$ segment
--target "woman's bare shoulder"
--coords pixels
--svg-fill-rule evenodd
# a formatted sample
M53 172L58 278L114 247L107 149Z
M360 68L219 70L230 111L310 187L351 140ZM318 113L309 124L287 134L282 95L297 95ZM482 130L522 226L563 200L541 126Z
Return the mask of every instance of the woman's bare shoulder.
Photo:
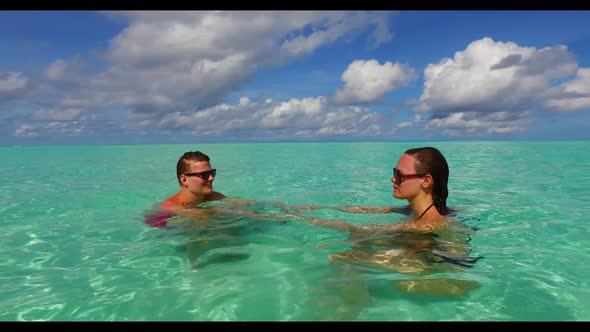
M429 232L443 228L448 227L450 221L442 216L441 216L434 219L425 221L415 221L415 220L406 222L399 224L395 224L391 226L397 230L403 230L419 232Z

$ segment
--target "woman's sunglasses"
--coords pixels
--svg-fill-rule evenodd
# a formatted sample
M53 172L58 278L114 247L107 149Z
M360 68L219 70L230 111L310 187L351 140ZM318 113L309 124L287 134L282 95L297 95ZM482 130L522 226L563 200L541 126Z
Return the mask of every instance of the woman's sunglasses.
M400 172L397 168L393 168L393 173L395 180L397 184L401 184L404 181L408 179L416 178L420 178L425 176L427 174L407 174L405 175Z
M212 170L202 172L190 173L186 173L183 175L188 176L195 176L199 177L204 180L208 180L210 175L214 177L216 176L216 169L210 169Z

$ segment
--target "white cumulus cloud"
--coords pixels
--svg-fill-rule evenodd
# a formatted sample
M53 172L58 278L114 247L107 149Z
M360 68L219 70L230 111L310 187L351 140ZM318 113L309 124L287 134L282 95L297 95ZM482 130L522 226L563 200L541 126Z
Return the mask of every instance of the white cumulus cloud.
M343 104L368 103L376 102L381 97L388 92L396 88L406 85L417 77L415 70L403 64L387 62L382 65L377 60L356 60L351 63L347 69L342 75L341 79L345 83L344 87L336 92L334 96L335 102Z
M426 128L444 128L444 133L450 136L455 136L460 133L465 134L503 134L520 132L524 130L527 123L526 117L528 113L526 111L522 112L513 112L502 111L498 112L491 112L482 114L477 112L457 112L451 113L441 118L430 119L427 123Z
M151 113L137 114L131 114L131 118L124 126L129 129L156 129L166 132L189 132L193 135L220 135L226 133L237 132L248 133L253 137L269 134L278 135L284 138L307 137L316 137L330 135L342 135L371 136L383 134L385 127L384 115L359 106L340 106L330 104L326 97L321 96L316 98L294 98L284 102L272 103L251 101L247 104L240 103L235 105L222 104L186 113L177 112L164 114Z
M485 134L510 134L524 131L530 122L527 118L531 110L540 107L556 110L576 110L590 107L588 93L590 92L588 72L580 70L573 54L563 45L540 48L520 46L515 43L494 41L490 37L471 42L466 49L455 53L453 58L446 58L435 64L429 64L424 72L424 91L414 107L415 112L431 115L431 119L426 122L426 128L442 128L444 134L454 136L460 134L480 135ZM570 79L577 71L577 78L554 88L554 82Z
M422 112L492 112L501 110L514 111L523 111L542 101L542 97L549 87L551 80L568 77L576 72L577 64L574 57L565 46L546 47L541 49L520 46L512 42L497 42L488 37L472 42L464 51L456 52L454 58L446 58L435 64L428 65L424 72L425 80L423 93L414 111Z
M244 130L264 125L255 123L264 120L278 104L270 99L262 104L241 98L239 105L219 106L223 99L236 90L259 70L273 68L286 64L332 43L345 43L364 35L374 46L390 41L394 35L388 30L391 12L337 11L154 11L121 12L105 13L120 20L125 27L109 41L106 48L93 52L105 61L98 66L88 66L79 54L67 59L56 59L41 72L29 79L19 72L0 76L0 94L13 94L22 89L26 94L26 99L14 101L28 105L22 111L24 119L14 125L15 135L23 137L52 133L73 133L76 122L79 128L101 130L101 126L91 124L98 119L104 124L121 123L125 120L106 121L114 115L126 114L131 122L123 124L123 128L159 128L170 131L175 127L201 132L215 130L203 128L209 120L220 125L216 128ZM309 115L296 115L297 121L309 122ZM238 115L231 113L231 109L248 110Z
M551 90L548 94L548 98L544 101L544 107L549 110L562 111L576 111L590 109L590 68L579 68L575 79L566 82L556 88Z
M63 59L58 59L50 65L47 69L45 73L46 77L51 80L58 80L62 78L64 76L66 68L66 63Z
M241 97L239 102L241 106L242 105L246 105L249 104L250 101L248 97Z
M44 110L36 112L35 117L37 120L48 121L66 122L69 121L76 121L80 119L81 111L80 109L68 108L69 109L57 110Z
M49 122L45 123L39 123L23 124L17 127L13 135L16 137L29 138L59 136L78 136L84 131L85 127L77 122Z
M28 80L21 72L11 72L0 76L0 94L8 94L24 88L27 84Z
M277 12L259 11L230 11L212 12L201 11L197 12L125 12L112 14L127 17L130 25L112 40L105 56L113 63L112 68L101 76L91 89L99 89L114 96L108 100L116 102L121 100L120 92L126 90L137 98L123 104L138 111L175 111L182 108L194 107L198 108L215 105L226 94L240 85L258 69L276 66L312 52L324 45L335 42L364 29L374 28L380 31L372 36L382 42L387 40L389 13L382 12L284 11ZM139 100L155 93L175 102L150 108ZM134 86L131 93L129 86Z

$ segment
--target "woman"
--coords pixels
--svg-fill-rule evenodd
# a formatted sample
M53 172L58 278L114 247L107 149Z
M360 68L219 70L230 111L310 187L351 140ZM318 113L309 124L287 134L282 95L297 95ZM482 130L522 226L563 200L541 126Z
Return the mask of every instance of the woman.
M409 207L334 207L333 209L349 212L364 213L388 213L395 212L411 214L409 220L400 224L379 224L362 226L340 221L334 221L316 218L310 218L299 216L298 219L326 227L358 233L371 233L377 230L407 230L430 231L448 225L448 221L445 217L449 212L446 202L448 195L447 187L449 172L447 161L438 149L431 147L424 147L406 150L393 169L393 176L391 180L393 184L393 196L398 199L405 199L409 202ZM294 208L299 211L320 209L325 207L315 206L301 206Z
M440 271L455 271L470 267L480 258L468 257L470 249L467 243L472 232L448 218L450 210L447 206L449 169L445 158L438 149L431 146L406 150L393 169L393 196L398 199L405 199L408 203L408 207L331 207L340 211L360 213L390 213L395 212L408 214L408 219L401 223L389 223L366 225L358 225L343 221L310 217L295 213L287 214L298 220L320 226L349 232L349 240L325 244L321 248L334 244L347 243L351 245L350 249L329 254L329 261L339 263L332 272L337 276L316 292L314 303L319 305L317 312L322 316L326 314L330 320L352 320L373 300L365 279L355 265L382 269L405 274L422 275ZM401 279L393 282L391 289L407 293L419 293L434 296L465 296L479 285L471 281L443 277L433 278L409 280ZM296 211L315 210L327 207L313 206L285 207ZM327 302L322 298L334 298L335 292L340 302Z
M454 222L446 218L451 210L447 207L449 168L446 160L438 149L431 147L423 147L406 150L393 169L393 196L398 199L405 199L410 204L406 207L337 207L333 208L341 211L361 213L388 213L393 212L406 213L410 216L404 222L394 224L390 223L366 225L357 225L348 222L309 217L298 214L292 216L298 220L325 227L349 232L350 236L347 242L352 245L351 249L330 254L329 259L334 262L381 268L396 272L421 275L439 270L452 271L470 267L481 257L473 258L467 256L471 250L467 243L472 232L464 227L455 227ZM395 288L409 292L419 292L435 295L463 295L476 286L469 282L450 279L430 279L413 281L400 281ZM295 208L300 211L324 208L317 206L303 206Z

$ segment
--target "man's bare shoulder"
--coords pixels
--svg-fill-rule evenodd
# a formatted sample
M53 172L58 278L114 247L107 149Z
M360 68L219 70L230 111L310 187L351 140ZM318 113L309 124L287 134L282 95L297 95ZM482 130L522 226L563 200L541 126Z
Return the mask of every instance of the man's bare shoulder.
M219 192L212 192L211 194L207 195L205 201L213 201L222 200L226 198L227 197L223 194Z
M166 199L160 203L160 207L163 209L170 211L176 211L183 208L182 203L181 205L178 198L178 194L176 194Z

